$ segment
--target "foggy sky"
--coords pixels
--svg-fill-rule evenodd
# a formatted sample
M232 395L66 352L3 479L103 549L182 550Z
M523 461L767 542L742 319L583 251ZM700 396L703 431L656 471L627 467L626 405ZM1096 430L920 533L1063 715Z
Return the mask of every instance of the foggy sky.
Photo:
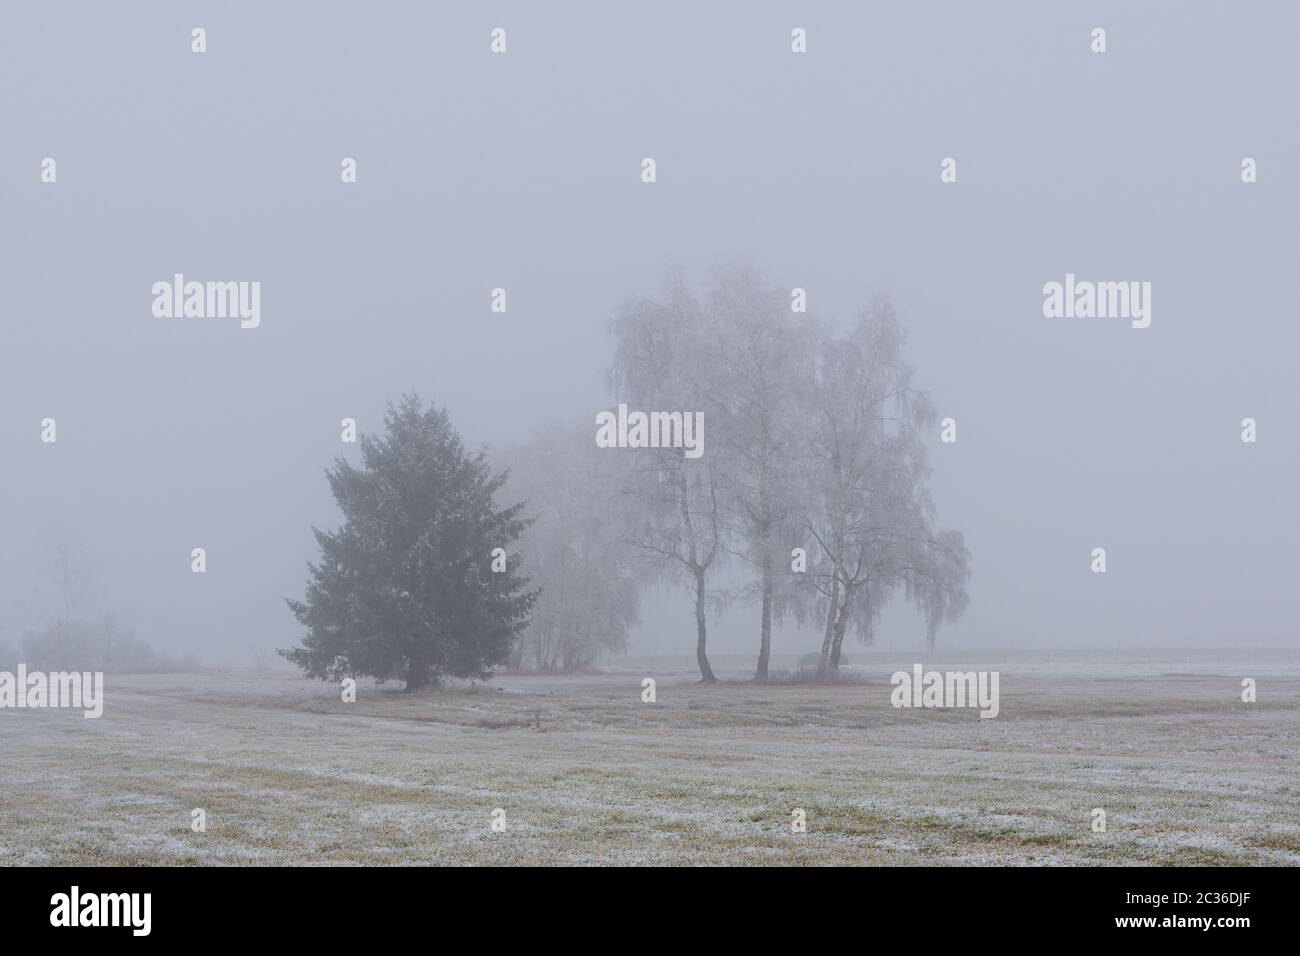
M77 530L105 569L99 601L158 648L198 651L209 662L247 663L248 647L292 647L301 634L282 598L301 595L315 547L309 528L340 523L322 471L340 452L339 419L376 429L386 402L410 388L446 407L470 446L523 440L542 421L585 422L613 404L600 375L613 350L606 326L623 297L655 291L670 260L701 281L715 264L748 260L783 288L806 287L810 312L844 323L877 291L891 294L911 334L907 355L941 415L958 419L958 443L930 449L939 526L962 529L972 553L971 605L961 623L940 629L939 647L1295 646L1300 397L1297 381L1295 39L1300 16L1290 4L659 3L329 3L7 4L0 16L0 211L5 312L0 360L0 639L36 625L34 557L51 524ZM190 279L261 281L261 325L152 317L150 286L180 272ZM1070 272L1084 279L1152 282L1152 324L1043 318L1041 286ZM690 598L647 601L634 651L689 654L696 640ZM757 653L758 608L738 607L712 629L713 650ZM902 610L885 617L880 643L921 649L923 622ZM786 626L773 642L776 654L814 649L820 635ZM339 183L341 158L357 158L359 183ZM191 548L207 548L208 574L190 574ZM507 29L509 53L489 53L489 31ZM488 311L494 286L508 289L508 314ZM1091 548L1107 548L1107 574L1089 573ZM957 158L958 183L939 183L940 160ZM808 54L790 53L791 28L808 30ZM1093 26L1108 29L1108 53L1089 52ZM39 422L57 418L58 444L39 442ZM1257 158L1259 183L1240 183L1244 156ZM208 53L189 52L193 26L207 29ZM45 156L57 159L58 184L38 180ZM1258 444L1239 441L1245 416L1258 420ZM658 183L639 181L645 156L657 161Z

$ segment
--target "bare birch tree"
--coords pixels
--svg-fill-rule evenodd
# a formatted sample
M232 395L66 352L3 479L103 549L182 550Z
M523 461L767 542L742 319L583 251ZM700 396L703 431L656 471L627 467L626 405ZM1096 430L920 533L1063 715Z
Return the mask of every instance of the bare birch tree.
M723 527L720 509L721 483L715 444L706 444L703 456L689 460L677 448L644 448L625 452L627 464L622 481L625 508L622 515L628 541L658 572L686 582L693 592L696 624L696 655L702 683L716 680L707 655L707 607L710 597L710 581L723 558ZM615 357L607 376L615 398L639 409L704 411L706 435L710 436L715 418L707 390L705 317L680 271L670 270L661 298L641 298L627 303L614 323Z
M801 380L813 372L807 330L796 323L784 291L774 288L749 267L740 266L716 271L709 295L712 334L706 345L711 373L710 392L718 424L713 431L715 446L722 444L721 470L725 478L725 511L737 554L753 568L755 577L749 589L760 604L760 641L755 681L768 679L772 629L798 596L786 566L806 497L797 487L805 430L795 396Z
M810 448L808 459L809 483L816 488L819 505L805 517L805 527L818 543L819 557L810 576L825 612L820 674L837 670L843 641L850 625L869 644L883 607L899 588L926 616L928 646L932 647L939 623L956 619L965 608L969 555L958 531L932 531L933 507L926 484L929 472L923 436L936 417L927 396L912 386L912 370L902 357L905 335L888 300L880 299L863 312L850 335L836 339L822 330L818 336L817 369L807 397Z

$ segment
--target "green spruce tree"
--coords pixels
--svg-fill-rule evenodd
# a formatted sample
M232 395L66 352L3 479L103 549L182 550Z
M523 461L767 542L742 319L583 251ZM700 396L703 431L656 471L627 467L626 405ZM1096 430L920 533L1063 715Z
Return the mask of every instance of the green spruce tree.
M531 521L520 517L522 503L498 509L493 497L507 479L507 473L493 473L482 452L469 455L444 410L425 406L413 393L387 408L383 436L361 436L361 469L339 458L325 474L346 520L337 532L314 531L322 556L312 565L304 601L287 600L291 610L307 631L300 647L278 652L313 677L335 680L364 675L384 680L404 680L407 692L438 685L444 676L484 678L492 667L507 660L515 637L525 626L538 593L517 573L521 556L510 547ZM494 561L493 552L500 547L507 555Z

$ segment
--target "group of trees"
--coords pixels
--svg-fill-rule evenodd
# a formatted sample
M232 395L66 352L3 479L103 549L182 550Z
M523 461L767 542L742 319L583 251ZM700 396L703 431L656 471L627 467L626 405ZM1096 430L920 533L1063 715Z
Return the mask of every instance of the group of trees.
M877 299L845 333L792 308L787 294L744 267L717 271L701 297L679 271L671 271L661 294L628 301L613 323L614 355L607 378L614 400L642 410L704 414L704 454L688 457L681 447L598 448L592 426L545 429L532 441L503 451L492 465L484 452L468 453L444 412L408 395L386 413L384 434L362 436L360 468L340 458L326 475L346 520L337 532L314 531L322 557L312 566L305 600L288 602L307 632L300 647L280 652L311 676L330 678L362 674L405 681L410 691L437 684L442 676L484 677L497 665L571 671L589 666L600 654L621 649L637 619L640 589L657 576L683 582L695 606L697 660L703 682L716 680L707 654L708 610L719 599L747 601L759 609L757 681L768 679L773 627L789 615L824 634L817 670L835 672L849 631L870 644L883 607L899 592L922 613L930 647L941 623L955 620L966 606L970 557L959 532L933 528L934 508L927 489L926 441L936 414L903 358L904 333L889 302Z
M838 669L844 638L850 630L870 644L882 609L899 591L924 614L930 648L940 624L957 618L966 607L970 557L959 532L933 528L934 508L927 489L926 439L936 417L928 397L912 384L912 370L902 357L905 336L890 302L879 298L862 311L846 334L791 308L790 298L747 267L716 271L703 297L697 296L681 272L670 272L662 294L629 302L614 323L615 357L608 377L618 400L640 408L687 408L705 413L706 453L690 460L677 449L631 449L621 492L630 502L627 542L660 570L683 579L695 602L698 660L702 681L715 680L707 655L706 605L725 560L739 560L748 581L740 596L750 598L759 610L757 681L768 679L772 626L791 613L800 624L816 620L824 633L818 668L822 674Z

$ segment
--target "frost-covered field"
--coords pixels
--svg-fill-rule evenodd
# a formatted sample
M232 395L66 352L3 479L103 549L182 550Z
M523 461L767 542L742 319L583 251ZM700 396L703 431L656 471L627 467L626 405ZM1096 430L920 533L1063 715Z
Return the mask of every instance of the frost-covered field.
M984 721L973 711L894 710L889 703L891 663L851 668L857 682L831 687L735 683L701 688L683 671L646 664L595 677L499 677L489 685L411 696L362 684L357 703L343 704L336 688L285 674L109 675L104 717L90 721L73 712L0 710L0 859L11 864L673 863L806 864L1300 863L1300 661L1091 661L1007 664L990 659L969 666L1001 670L1001 715ZM657 703L641 702L641 677L657 677ZM1240 680L1258 680L1258 703L1241 703ZM207 811L207 833L190 832L191 809ZM807 833L791 833L791 809L807 812ZM1107 833L1091 832L1091 810L1107 812ZM508 829L492 832L492 809L503 808Z

